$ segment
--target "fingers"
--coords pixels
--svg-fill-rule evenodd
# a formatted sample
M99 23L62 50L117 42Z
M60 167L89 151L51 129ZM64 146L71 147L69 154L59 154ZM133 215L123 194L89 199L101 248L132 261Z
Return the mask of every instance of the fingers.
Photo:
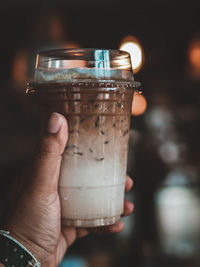
M77 236L78 238L82 238L88 235L89 233L90 232L86 229L84 228L81 228L77 229Z
M63 227L61 233L57 248L56 253L56 265L57 267L63 258L68 248L76 239L77 235L76 228L72 227Z
M63 258L68 248L77 238L81 238L86 236L90 233L89 232L87 229L83 228L65 227L62 228L62 233L60 236L59 242L57 248L57 253L55 257L56 259L56 265L57 267Z
M125 200L124 203L124 211L122 215L123 218L123 216L127 216L129 215L133 212L134 208L134 204L130 202L127 200ZM125 190L126 192L130 190L131 190L132 186L133 188L134 183L132 179L127 175L127 178L125 186Z
M87 229L83 228L68 227L64 227L62 230L62 233L66 241L67 245L67 247L71 246L74 241L78 238L81 238L86 236L90 233L89 232Z
M57 190L58 179L59 175L60 167L62 156L68 137L68 131L67 122L64 116L60 114L56 113L52 113L49 120L46 131L46 134L42 137L32 168L34 180L33 183L38 186L42 188L46 188L46 190Z
M67 245L68 248L76 239L77 235L76 228L74 227L63 227L62 229L62 233L66 241Z
M132 188L134 183L132 179L127 175L126 183L125 186L125 190L126 192L130 190L132 189L130 188Z
M111 234L118 233L122 231L124 227L124 223L120 221L116 222L115 224L111 225L98 227L92 228L88 228L88 231L93 234Z
M134 204L133 203L128 201L129 200L125 200L124 203L124 211L122 215L121 214L122 217L127 216L128 216L133 212L134 208Z

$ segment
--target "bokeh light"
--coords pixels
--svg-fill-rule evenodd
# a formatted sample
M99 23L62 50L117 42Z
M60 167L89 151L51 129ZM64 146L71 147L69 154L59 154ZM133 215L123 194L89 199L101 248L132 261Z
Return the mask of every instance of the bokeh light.
M129 53L131 57L132 66L134 74L135 73L137 73L142 67L144 63L144 54L143 49L141 45L137 39L133 36L126 36L126 37L122 39L119 49L122 50L123 50Z
M192 42L190 47L189 50L189 60L191 65L196 68L200 68L200 40L196 40Z
M70 41L66 41L63 45L63 48L66 49L77 48L81 48L81 46L78 42L69 40Z
M137 116L142 115L146 110L147 106L147 102L145 96L138 92L137 91L134 95L132 106L132 115Z
M164 253L180 256L180 257L193 255L199 253L200 244L199 240L200 234L200 203L199 190L197 185L198 171L191 166L175 167L169 171L163 183L162 187L159 188L155 196L155 208L159 235L161 247Z
M25 87L28 79L28 52L22 49L18 51L17 51L14 57L13 56L13 61L11 73L11 80L13 87L18 88L22 89L23 91Z

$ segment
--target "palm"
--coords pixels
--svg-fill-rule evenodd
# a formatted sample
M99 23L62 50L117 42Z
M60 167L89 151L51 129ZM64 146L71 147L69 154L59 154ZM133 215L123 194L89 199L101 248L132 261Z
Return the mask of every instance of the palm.
M84 229L85 228L61 227L60 199L58 193L58 181L63 151L66 145L68 129L67 128L67 122L63 116L58 114L54 114L53 121L54 127L57 119L57 132L54 130L52 134L47 134L42 138L38 153L31 165L20 179L16 180L14 187L14 192L10 190L12 200L11 213L8 217L3 229L10 230L12 235L37 257L43 266L57 266L65 254L67 249L77 238L82 237L90 233L115 233L120 232L123 228L123 222L118 222L113 225L103 227ZM133 210L133 204L125 200L124 209L124 215L129 215ZM127 177L126 186L126 190L130 190L133 184L131 179Z

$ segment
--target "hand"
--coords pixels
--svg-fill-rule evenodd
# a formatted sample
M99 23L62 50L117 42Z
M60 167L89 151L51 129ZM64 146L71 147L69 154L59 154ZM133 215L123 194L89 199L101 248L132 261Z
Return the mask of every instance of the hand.
M113 225L109 226L94 228L87 228L61 227L60 202L58 192L58 182L60 167L62 156L68 137L68 128L66 119L61 115L57 113L53 113L48 123L47 132L42 138L40 143L38 152L33 163L24 173L17 182L14 193L11 194L15 196L14 205L11 210L11 213L2 229L11 231L11 235L21 242L24 246L34 254L37 259L41 262L42 266L57 266L61 261L65 254L68 247L78 238L83 237L91 233L119 233L124 227L123 223L119 221ZM124 215L128 215L132 213L133 209L133 204L125 200L124 207ZM126 190L130 190L134 182L128 176L126 184Z

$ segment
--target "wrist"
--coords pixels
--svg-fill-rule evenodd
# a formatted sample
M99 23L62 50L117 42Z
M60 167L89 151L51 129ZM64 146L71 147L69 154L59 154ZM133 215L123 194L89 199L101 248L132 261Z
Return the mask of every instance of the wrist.
M40 262L41 266L43 266L43 264L47 255L45 255L45 251L34 242L29 239L24 235L20 234L21 233L11 231L10 234L13 237L24 246L27 250L33 254L36 259Z
M12 261L14 260L14 265L12 263L12 266L16 266L18 265L15 265L16 262L20 263L19 259L27 260L26 262L30 261L32 264L37 262L37 264L32 266L48 266L45 263L48 258L48 253L42 248L34 242L18 231L16 231L13 229L7 227L3 229L9 230L7 231L1 231L0 241L1 239L0 248L3 244L2 248L4 253L0 256L4 256L7 255L5 258L9 258L5 261L7 261L8 259ZM28 266L30 265L22 264L20 266ZM6 262L2 261L1 264L3 263L6 264ZM2 258L5 260L4 257Z
M6 266L17 267L22 267L20 266L26 267L30 266L36 267L40 267L41 265L40 263L35 257L25 246L12 236L11 236L9 231L1 230L0 231L0 252L1 250L0 257L0 262Z

